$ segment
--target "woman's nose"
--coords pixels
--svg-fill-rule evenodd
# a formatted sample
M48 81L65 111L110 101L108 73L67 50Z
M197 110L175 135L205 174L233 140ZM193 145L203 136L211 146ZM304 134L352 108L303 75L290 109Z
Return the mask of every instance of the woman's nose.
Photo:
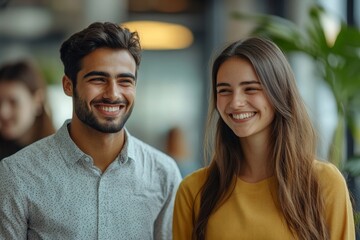
M241 107L246 105L246 98L245 94L239 93L240 92L235 92L232 97L231 102L232 103L230 103L233 108Z

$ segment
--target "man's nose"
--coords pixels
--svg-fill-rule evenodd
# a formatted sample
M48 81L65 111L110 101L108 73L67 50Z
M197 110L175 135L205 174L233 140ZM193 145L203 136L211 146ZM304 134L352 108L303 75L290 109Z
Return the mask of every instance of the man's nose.
M104 92L103 95L104 98L111 99L111 100L118 99L121 94L121 86L120 86L115 82L117 81L111 81L109 82L108 82Z

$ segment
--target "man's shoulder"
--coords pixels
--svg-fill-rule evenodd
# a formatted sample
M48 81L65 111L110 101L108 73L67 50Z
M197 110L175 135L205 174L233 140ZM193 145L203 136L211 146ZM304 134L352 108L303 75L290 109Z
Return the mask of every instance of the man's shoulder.
M172 163L174 161L170 156L160 150L149 144L135 137L131 136L132 146L134 152L143 155L144 157L148 157L160 160L161 159L165 159L165 161L169 161L169 159Z
M9 167L17 167L31 168L31 166L39 164L50 155L56 145L54 142L54 136L53 135L46 137L35 142L27 146L15 153L5 158L0 162L0 167L2 167L1 165L5 165Z
M130 151L132 152L130 157L134 157L136 162L141 162L146 165L152 165L152 169L154 167L159 170L173 174L175 173L180 175L178 167L174 159L165 153L151 145L135 137L131 136L131 141L132 146Z

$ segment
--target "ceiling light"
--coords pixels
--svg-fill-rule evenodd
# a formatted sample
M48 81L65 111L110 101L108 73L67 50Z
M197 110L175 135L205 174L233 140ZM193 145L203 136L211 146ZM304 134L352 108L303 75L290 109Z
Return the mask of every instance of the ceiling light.
M148 50L168 50L183 49L188 47L192 44L193 40L193 35L191 31L187 28L181 25L177 24L161 22L153 21L134 21L132 22L126 22L122 24L124 26L128 28L132 31L137 31L140 37L140 41L143 49Z
M49 32L51 28L53 23L51 14L47 10L43 8L31 7L19 7L15 8L7 8L1 12L0 17L0 35L22 38L33 38L38 37L44 35Z

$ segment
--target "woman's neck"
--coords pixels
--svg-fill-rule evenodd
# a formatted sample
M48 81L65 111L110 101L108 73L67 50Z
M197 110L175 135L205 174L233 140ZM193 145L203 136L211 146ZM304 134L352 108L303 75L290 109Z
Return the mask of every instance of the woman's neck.
M273 175L273 165L268 143L263 141L246 139L241 139L240 141L244 157L244 161L242 162L239 174L239 177L243 180L247 182L257 182L270 177Z

